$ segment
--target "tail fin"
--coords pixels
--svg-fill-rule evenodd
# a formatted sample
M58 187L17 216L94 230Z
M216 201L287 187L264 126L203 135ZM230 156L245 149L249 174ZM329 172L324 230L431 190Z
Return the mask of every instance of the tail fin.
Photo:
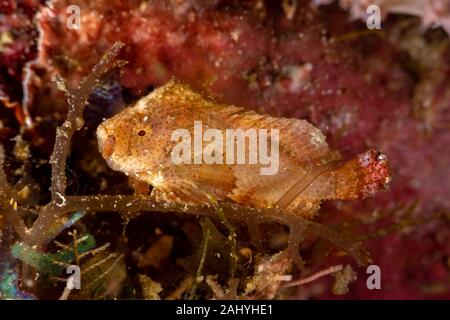
M374 195L376 192L385 190L390 182L390 170L385 155L378 151L370 150L356 156L335 169L334 172L336 184L336 199L359 199Z

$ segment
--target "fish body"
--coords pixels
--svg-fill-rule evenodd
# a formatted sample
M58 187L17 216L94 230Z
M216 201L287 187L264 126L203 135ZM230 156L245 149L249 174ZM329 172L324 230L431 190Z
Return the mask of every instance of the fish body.
M383 154L372 150L360 155L346 162L340 162L338 153L330 150L321 131L305 120L270 117L238 107L221 104L194 91L189 87L172 80L139 100L132 106L102 123L96 130L100 151L111 168L125 173L133 179L153 186L152 194L163 200L195 204L208 203L210 197L223 201L231 201L254 207L280 207L291 213L310 218L318 211L321 201L327 199L355 199L365 197L385 188L389 178L388 164ZM242 141L228 133L238 132L257 133L256 137L249 134ZM239 160L239 145L245 152L245 158ZM267 150L265 159L260 152L265 146ZM188 144L190 149L179 148ZM262 159L274 160L270 164ZM206 138L207 132L215 133Z

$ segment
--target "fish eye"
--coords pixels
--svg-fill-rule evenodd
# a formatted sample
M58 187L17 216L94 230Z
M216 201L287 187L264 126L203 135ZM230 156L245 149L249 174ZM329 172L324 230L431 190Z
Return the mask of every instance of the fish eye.
M138 132L138 136L142 136L141 137L146 135L146 131L145 130L141 130Z

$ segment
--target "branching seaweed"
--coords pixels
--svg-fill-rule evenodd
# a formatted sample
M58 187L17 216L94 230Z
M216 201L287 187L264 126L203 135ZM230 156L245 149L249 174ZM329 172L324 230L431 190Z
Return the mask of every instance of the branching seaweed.
M132 218L136 217L135 213L144 211L149 212L173 212L183 214L194 214L200 216L206 216L213 219L217 218L217 212L215 207L211 205L190 205L173 202L168 202L157 200L152 196L138 195L129 196L121 195L101 195L97 196L66 196L64 206L56 206L53 202L41 209L46 212L51 212L56 211L62 215L82 209L91 212L118 212L124 215L128 215ZM287 250L290 254L296 255L298 251L302 234L314 234L329 240L339 247L347 251L350 255L354 257L359 264L365 265L368 261L365 251L361 249L357 243L352 243L332 230L322 225L288 213L282 210L275 208L259 208L245 207L234 203L226 202L222 202L220 206L225 216L229 219L240 221L251 224L256 225L266 222L274 221L290 227L289 246ZM36 236L35 240L39 243L46 242L48 235L42 234Z
M232 244L230 249L231 263L230 277L232 278L235 276L237 268L237 262L238 258L237 253L237 243L236 236L237 238L236 232L233 226L230 222L226 217L222 209L214 198L210 198L210 200L215 208L217 213L222 221L222 222L226 227L228 229L229 235L229 240L230 240Z

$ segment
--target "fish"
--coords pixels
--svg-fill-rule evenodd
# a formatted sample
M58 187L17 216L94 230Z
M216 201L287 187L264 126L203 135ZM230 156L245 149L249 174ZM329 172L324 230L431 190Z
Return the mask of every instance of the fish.
M322 132L306 120L274 117L236 106L218 102L211 97L195 91L185 84L171 80L99 125L96 132L100 152L110 168L124 173L133 181L145 186L157 200L194 204L209 204L212 198L218 201L229 201L256 208L279 208L289 213L310 219L317 215L323 200L350 200L368 197L386 189L390 180L390 169L385 154L376 150L369 150L346 161L342 161L338 151L330 149Z

